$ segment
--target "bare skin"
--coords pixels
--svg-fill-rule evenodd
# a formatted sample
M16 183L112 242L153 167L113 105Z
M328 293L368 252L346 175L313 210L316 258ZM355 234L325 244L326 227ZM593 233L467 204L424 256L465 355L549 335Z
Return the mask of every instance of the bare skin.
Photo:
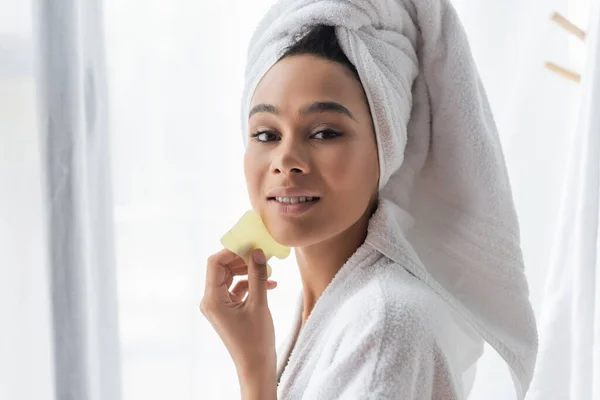
M377 149L372 120L364 91L356 77L342 64L311 55L296 55L283 59L273 66L261 80L253 95L249 120L249 143L245 152L244 167L248 190L252 206L260 215L272 236L281 244L294 247L303 285L304 307L303 322L308 318L316 302L337 272L364 241L369 220L376 206L379 175ZM266 298L266 291L275 287L275 283L266 280L266 267L259 263L248 267L250 291L247 300L253 306L235 306L242 312L230 313L232 298L225 293L235 294L223 286L220 298L205 295L203 313L207 314L227 347L236 365L244 399L276 399L275 347L272 321ZM273 196L293 197L304 196L303 192L319 198L302 214L286 214ZM227 275L227 258L233 257L225 251L212 257L206 270L218 275L220 270ZM273 190L286 192L292 188L301 194L273 194ZM265 326L257 326L256 319L262 320ZM253 346L239 344L241 340Z

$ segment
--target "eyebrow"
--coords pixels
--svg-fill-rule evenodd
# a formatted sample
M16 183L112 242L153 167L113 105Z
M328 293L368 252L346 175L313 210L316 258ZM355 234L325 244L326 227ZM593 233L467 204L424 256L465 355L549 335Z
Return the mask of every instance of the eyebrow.
M316 102L304 107L300 111L300 115L305 116L311 114L329 112L333 112L345 115L356 121L356 120L352 113L344 106L335 102ZM249 118L253 116L254 114L262 112L269 113L276 115L280 115L280 111L274 106L270 104L258 104L252 108L249 114Z

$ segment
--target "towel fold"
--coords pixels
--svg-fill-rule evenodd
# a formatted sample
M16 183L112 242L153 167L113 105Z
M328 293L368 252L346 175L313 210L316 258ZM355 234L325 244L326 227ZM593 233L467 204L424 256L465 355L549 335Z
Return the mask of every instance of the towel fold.
M510 368L519 399L523 398L530 384L537 352L537 329L530 302L520 246L519 227L499 138L487 98L475 65L464 30L450 0L282 0L273 6L258 25L249 45L245 86L242 101L242 132L246 141L249 108L252 95L261 78L278 60L282 52L296 34L308 25L322 24L334 26L343 51L357 69L368 100L376 132L380 169L380 208L370 223L368 241L370 246L408 270L435 291L485 339L506 361Z

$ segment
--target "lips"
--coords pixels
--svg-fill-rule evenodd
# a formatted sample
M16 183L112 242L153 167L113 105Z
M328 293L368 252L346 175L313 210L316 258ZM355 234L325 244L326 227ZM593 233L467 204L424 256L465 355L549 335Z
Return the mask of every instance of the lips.
M270 191L267 195L267 199L284 198L320 198L320 194L318 192L298 187L280 187Z
M279 215L286 217L296 217L304 214L311 210L321 201L321 197L318 192L299 187L293 187L292 186L275 188L269 192L267 198L268 202Z
M302 196L298 197L272 197L268 199L279 203L286 204L297 204L310 202L314 202L319 200L319 197L309 197Z
M285 217L298 217L305 214L309 212L317 206L320 200L320 199L316 197L308 201L298 201L293 203L291 202L278 201L282 198L275 198L269 199L268 203L280 216Z

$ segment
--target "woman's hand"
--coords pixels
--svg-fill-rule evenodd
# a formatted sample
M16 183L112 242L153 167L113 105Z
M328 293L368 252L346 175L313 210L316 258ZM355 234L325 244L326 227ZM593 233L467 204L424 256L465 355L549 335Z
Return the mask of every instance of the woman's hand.
M265 256L261 249L254 250L247 266L242 258L225 249L210 257L208 261L204 295L200 304L200 310L209 321L224 343L237 369L243 393L258 393L255 398L270 398L276 391L276 360L274 327L267 300L267 290L276 288L276 282L268 280ZM241 280L230 290L235 275L248 275L248 280ZM248 296L244 299L247 292Z

